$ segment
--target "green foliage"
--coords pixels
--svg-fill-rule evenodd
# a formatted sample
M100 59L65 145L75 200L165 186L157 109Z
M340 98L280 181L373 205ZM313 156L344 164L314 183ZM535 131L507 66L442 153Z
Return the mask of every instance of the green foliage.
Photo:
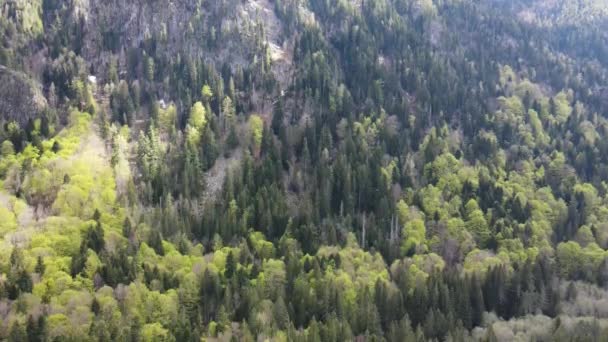
M17 226L17 221L14 213L5 207L0 206L0 236L4 236L5 234L16 230Z
M135 9L126 2L98 2L93 5L53 0L0 2L0 75L18 70L40 90L31 96L6 96L4 91L19 88L9 80L0 86L0 301L3 305L0 340L60 341L107 340L126 341L261 340L294 341L525 340L598 339L605 332L600 288L608 283L608 237L606 112L607 36L601 24L607 15L595 1L562 3L451 1L279 1L259 3L261 18L245 3L184 4L147 1ZM593 292L593 310L581 308L591 302L568 288L576 286ZM20 102L40 101L39 109L22 111ZM167 26L172 17L180 18L183 30ZM598 316L597 324L573 316Z
M571 114L572 112L572 108L570 102L566 93L562 91L553 98L553 102L555 107L555 113L554 111L555 120L559 123L565 123Z
M205 109L201 102L196 102L193 106L190 112L189 121L188 119L188 124L194 128L201 130L204 128L207 122Z
M424 252L426 249L425 243L426 239L426 229L423 220L417 219L407 222L403 228L403 232L404 240L401 246L402 254L406 255L410 255L416 252Z
M467 202L465 206L466 216L466 227L469 232L473 235L480 246L483 247L487 245L491 237L491 233L488 225L483 213L480 209L477 203L473 198Z
M161 127L164 131L169 132L175 127L177 119L177 112L176 108L174 104L170 104L167 108L158 110L160 111L158 117L159 127ZM205 119L204 116L204 107L203 110L203 120ZM199 119L200 122L200 117ZM200 112L199 115L200 116Z
M253 146L255 150L259 150L262 140L262 133L264 126L262 119L257 115L252 115L249 119L249 130L250 130L252 146Z
M201 135L204 129L207 122L206 116L206 112L201 102L196 102L191 109L187 127L186 128L186 135L189 143L193 146L197 146L201 139Z
M207 103L212 99L214 94L213 93L209 85L207 84L206 84L202 87L201 91L201 95L204 102Z
M592 243L583 248L575 241L570 241L562 243L557 246L556 255L560 268L560 272L562 276L573 279L582 279L590 281L594 280L597 271L601 265L606 256L606 252L600 248L594 243Z

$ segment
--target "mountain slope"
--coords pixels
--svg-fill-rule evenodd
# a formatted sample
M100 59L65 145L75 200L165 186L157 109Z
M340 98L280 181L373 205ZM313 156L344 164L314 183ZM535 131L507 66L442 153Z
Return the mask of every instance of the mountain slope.
M608 278L608 143L608 54L604 1L380 0L347 2L338 0L166 1L19 1L0 1L0 77L7 80L0 93L0 245L0 340L126 340L145 341L252 340L327 341L368 340L601 340L608 330L608 312L604 308Z

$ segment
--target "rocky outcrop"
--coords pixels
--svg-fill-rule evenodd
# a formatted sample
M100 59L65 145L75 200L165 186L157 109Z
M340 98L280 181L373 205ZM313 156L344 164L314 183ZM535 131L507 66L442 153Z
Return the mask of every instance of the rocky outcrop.
M0 122L17 121L22 127L31 118L38 117L47 105L46 100L42 93L40 84L32 80L24 74L8 69L0 64Z

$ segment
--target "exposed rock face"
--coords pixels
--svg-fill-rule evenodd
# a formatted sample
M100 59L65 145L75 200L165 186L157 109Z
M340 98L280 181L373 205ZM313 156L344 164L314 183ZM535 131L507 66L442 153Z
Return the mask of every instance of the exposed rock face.
M37 117L45 108L47 104L41 90L41 86L37 83L21 73L7 69L3 66L0 66L0 121L17 121L22 127L31 118Z
M141 68L143 64L135 66L130 63L133 51L143 51L143 57L153 55L159 67L171 61L186 59L215 64L217 71L226 65L234 69L241 67L245 68L264 57L265 51L259 47L268 42L269 55L272 62L271 71L275 74L281 90L285 90L290 83L293 70L292 54L294 42L293 34L287 34L274 11L274 2L266 0L228 1L178 0L169 1L157 0L111 0L103 1L81 0L74 1L68 6L63 6L59 0L44 2L40 0L18 0L36 5L37 17L49 31L53 25L64 25L66 30L78 29L78 38L71 42L77 55L84 61L87 74L97 77L100 84L107 82L110 67L118 67L118 78L124 78L128 67ZM52 48L42 48L28 35L22 35L25 40L23 44L24 63L14 66L7 63L8 68L0 69L0 121L15 120L22 124L42 111L47 104L39 83L31 80L46 79L43 74L60 58ZM271 111L270 99L262 99L269 104L258 111L262 114ZM10 68L22 69L24 73L12 72ZM61 20L54 24L55 15L60 16ZM164 88L158 87L160 94ZM265 32L259 37L261 31Z
M155 1L83 1L75 14L83 16L86 26L86 32L85 53L91 53L94 57L99 53L98 49L104 49L115 50L119 47L137 47L148 38L154 37L161 40L166 40L170 43L181 45L188 38L188 26L193 23L193 19L198 17L197 0L184 0L175 2Z
M215 1L189 0L130 0L112 0L102 1L84 0L72 1L69 6L62 6L60 0L53 0L54 6L43 16L49 29L54 25L64 25L67 30L78 28L79 36L72 44L78 47L73 50L87 63L89 73L98 77L100 82L104 82L110 65L117 64L120 77L126 72L133 50L142 51L147 55L153 55L158 63L185 58L192 60L204 59L208 62L217 63L218 69L225 63L235 66L247 65L253 58L253 41L248 34L255 29L254 16L243 16L240 9L246 7L244 2L237 0ZM45 51L41 59L36 59L36 65L44 65L45 59L47 63L57 57ZM273 15L271 3L265 0L268 5L265 11ZM42 71L37 70L31 73L42 78ZM32 43L30 54L35 54L36 45ZM61 16L61 21L54 22L56 14Z

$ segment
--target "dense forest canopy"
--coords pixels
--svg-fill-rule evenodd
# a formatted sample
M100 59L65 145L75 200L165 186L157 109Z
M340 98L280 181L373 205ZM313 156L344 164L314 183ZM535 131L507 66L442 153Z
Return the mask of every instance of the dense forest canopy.
M603 341L608 337L608 5L605 0L552 1L548 0L138 0L0 0L0 341L527 341Z

